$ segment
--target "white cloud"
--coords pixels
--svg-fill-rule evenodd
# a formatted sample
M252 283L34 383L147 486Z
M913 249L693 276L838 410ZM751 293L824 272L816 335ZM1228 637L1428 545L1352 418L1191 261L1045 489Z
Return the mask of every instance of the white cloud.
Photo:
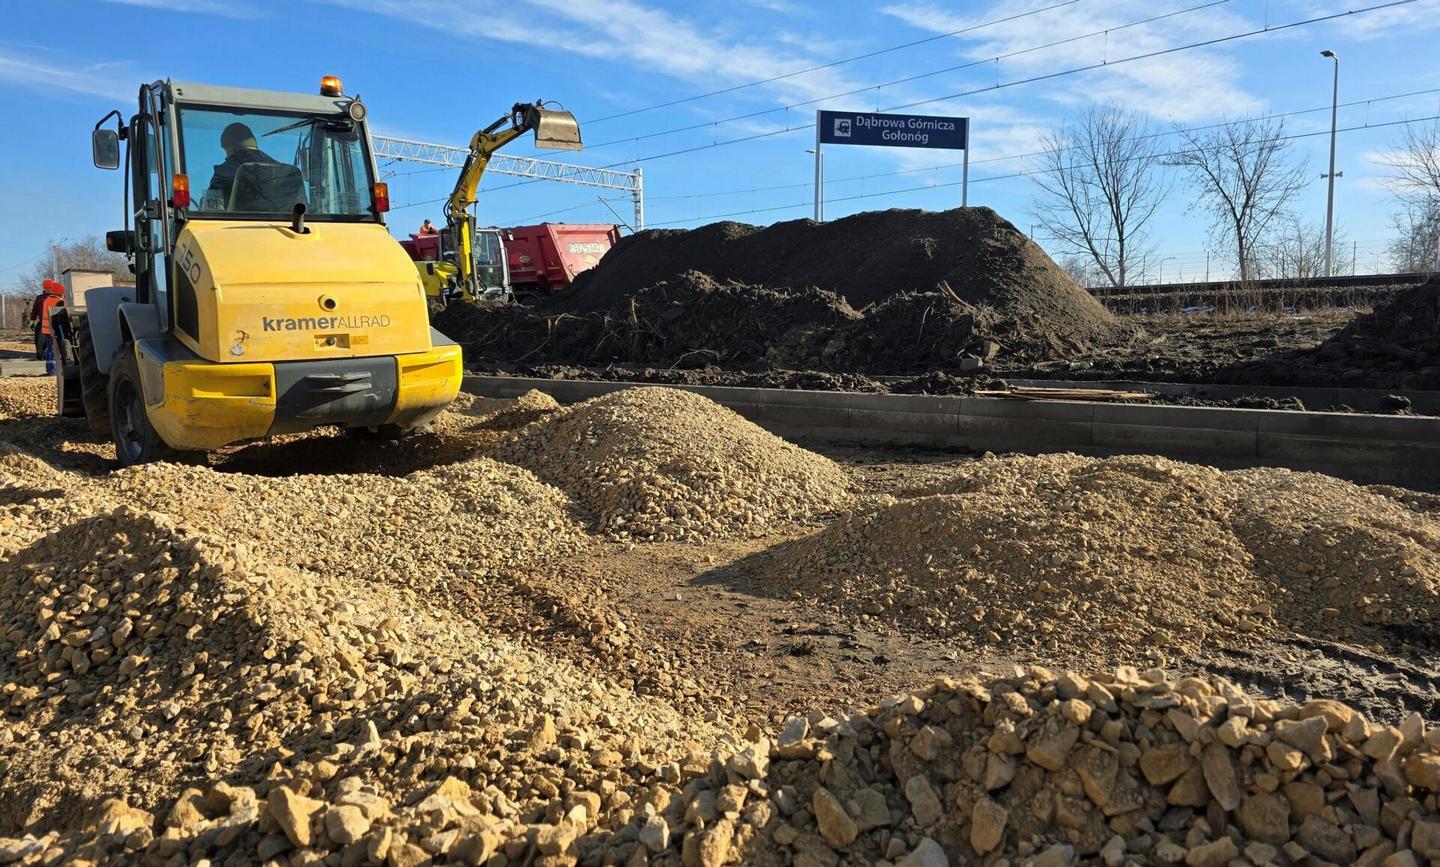
M966 74L975 87L1018 80L1071 68L1108 62L1252 29L1253 23L1222 8L1212 8L1134 27L1121 26L1156 14L1150 0L1114 0L1103 5L1076 4L998 24L957 38L960 57L976 62L1002 57L998 64L984 63ZM1219 49L1192 49L1179 54L1125 63L1090 72L1024 85L1029 96L1038 94L1061 104L1112 100L1166 119L1182 121L1214 116L1218 113L1241 114L1259 109L1263 103L1241 86L1241 69ZM881 11L915 27L937 33L953 32L1007 14L996 4L965 15L956 15L922 0L884 6ZM1045 49L1036 47L1066 39L1074 39ZM1109 29L1110 33L1076 38Z
M756 39L754 32L740 33L729 38L670 9L629 0L519 0L476 17L468 4L449 0L337 0L344 5L470 37L478 41L494 40L530 45L537 39L535 20L546 20L544 36L546 43L586 57L630 63L639 72L656 73L691 84L715 89L781 75L815 64L815 45L790 29L772 45ZM765 85L766 90L788 101L815 98L857 86L835 70L821 70Z
M1418 0L1412 3L1339 18L1327 25L1337 37L1349 41L1371 40L1388 36L1411 35L1417 32L1440 29L1440 0ZM1297 16L1302 17L1313 17L1341 12L1333 3L1317 2L1304 2L1298 5ZM1375 3L1367 2L1356 6L1369 6Z
M125 64L101 63L82 70L54 65L11 53L0 52L0 81L52 88L113 100L128 102L133 99L138 88L138 79L131 75L122 76L109 74L105 71Z
M103 0L108 3L158 9L169 11L211 15L234 18L250 18L258 16L258 10L238 0Z

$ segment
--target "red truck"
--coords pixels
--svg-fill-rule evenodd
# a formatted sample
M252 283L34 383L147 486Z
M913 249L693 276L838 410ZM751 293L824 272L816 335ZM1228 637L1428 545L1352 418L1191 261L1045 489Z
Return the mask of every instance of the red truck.
M507 228L475 228L476 272L485 289L500 291L507 289L519 297L545 297L570 285L576 275L594 266L619 239L619 226L611 224L578 224L545 223L536 225ZM443 232L437 235L413 235L399 242L413 260L420 263L443 261L451 247ZM437 281L436 292L443 292ZM503 261L503 269L494 266Z
M544 295L566 288L578 274L596 265L601 257L620 239L619 227L612 224L579 224L544 223L536 225L509 228L500 230L508 259L510 284L514 292Z

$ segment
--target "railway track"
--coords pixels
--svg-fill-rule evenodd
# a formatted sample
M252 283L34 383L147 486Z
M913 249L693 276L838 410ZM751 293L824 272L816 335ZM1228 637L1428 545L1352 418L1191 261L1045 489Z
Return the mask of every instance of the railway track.
M1400 289L1425 281L1430 275L1421 273L1353 275L1325 278L1290 278L1244 281L1227 280L1198 283L1168 283L1121 287L1092 287L1087 290L1115 313L1200 312L1212 307L1221 312L1240 310L1318 307L1372 306Z

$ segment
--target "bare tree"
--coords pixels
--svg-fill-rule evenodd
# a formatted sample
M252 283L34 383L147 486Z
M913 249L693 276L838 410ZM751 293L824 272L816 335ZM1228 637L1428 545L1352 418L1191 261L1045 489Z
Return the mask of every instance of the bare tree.
M1397 237L1390 243L1389 252L1393 267L1399 272L1429 273L1435 271L1440 264L1440 199L1428 202L1411 201L1405 203L1404 209L1392 217L1392 224Z
M1043 193L1033 210L1034 220L1069 251L1090 258L1105 282L1116 287L1126 286L1134 261L1142 257L1144 230L1168 190L1168 182L1158 170L1162 152L1151 124L1142 116L1112 104L1090 108L1044 138L1040 172L1034 176Z
M1058 263L1060 267L1077 285L1087 288L1091 288L1103 285L1107 282L1107 278L1097 265L1094 259L1087 255L1073 254L1061 258Z
M1306 279L1325 276L1325 256L1326 242L1325 229L1322 223L1308 223L1290 216L1275 227L1267 243L1256 247L1252 260L1255 264L1257 277L1292 278ZM1337 226L1334 231L1334 248L1338 250L1348 242L1344 229Z
M1430 272L1440 266L1440 120L1427 124L1406 124L1394 146L1392 157L1387 161L1391 171L1391 181L1403 209L1393 216L1392 225L1398 235L1389 248L1393 264L1399 271Z
M1393 149L1393 156L1387 161L1391 171L1391 178L1402 200L1417 201L1426 205L1440 201L1440 120L1427 124L1406 124L1401 127L1402 131Z
M39 292L41 282L69 268L111 272L119 279L127 281L132 279L125 256L107 251L102 238L94 236L67 242L53 242L48 245L49 249L21 279L23 285L34 286L34 292Z
M1296 158L1291 143L1284 138L1284 120L1259 118L1234 121L1209 130L1176 130L1187 147L1172 156L1169 163L1187 168L1196 187L1195 204L1210 212L1216 239L1235 255L1241 280L1250 279L1254 270L1256 248L1269 230L1287 216L1290 205L1308 181L1305 161Z

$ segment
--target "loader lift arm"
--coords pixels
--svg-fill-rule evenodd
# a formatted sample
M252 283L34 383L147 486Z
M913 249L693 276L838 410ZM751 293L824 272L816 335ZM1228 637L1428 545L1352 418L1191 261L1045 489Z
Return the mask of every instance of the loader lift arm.
M480 295L474 263L474 245L473 228L469 210L475 203L479 184L493 154L523 134L534 130L536 148L579 150L581 145L578 123L570 112L547 109L542 99L532 103L516 103L509 113L474 134L470 143L468 155L446 205L447 224L455 245L459 283L465 300L474 302Z

